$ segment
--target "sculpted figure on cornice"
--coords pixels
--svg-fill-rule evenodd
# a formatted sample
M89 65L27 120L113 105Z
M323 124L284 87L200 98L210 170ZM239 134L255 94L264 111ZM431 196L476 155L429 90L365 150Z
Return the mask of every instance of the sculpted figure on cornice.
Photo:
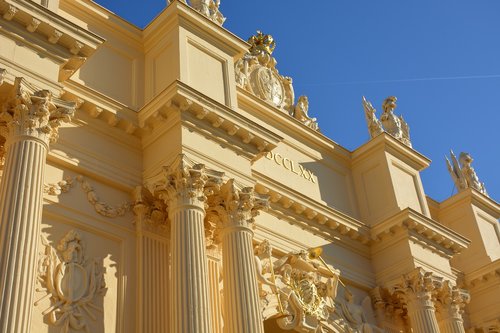
M61 327L61 333L67 333L75 331L90 332L88 321L90 319L96 320L94 312L102 312L103 308L95 304L96 298L105 294L106 290L104 278L105 269L100 259L96 258L90 259L86 257L85 245L81 236L76 230L70 230L60 241L55 249L42 236L42 242L45 247L45 253L41 254L39 262L38 280L46 294L34 303L36 307L48 298L51 302L43 312L50 325Z
M469 153L465 152L460 153L458 162L454 153L450 149L451 159L451 163L446 156L447 167L450 174L459 192L468 188L472 188L488 196L484 183L480 182L480 181L474 169L471 165L473 161L473 159Z
M371 102L367 101L365 97L362 99L368 128L371 138L373 138L384 131L391 135L408 146L412 148L409 131L409 126L403 118L402 116L397 116L393 113L397 106L396 102L397 98L394 96L389 96L384 101L382 105L383 112L379 121L376 116L376 109L372 106Z
M203 15L218 24L222 25L226 19L222 14L219 9L220 5L220 0L190 0L189 2L191 6ZM186 0L178 0L184 3L187 3ZM174 1L176 0L168 0L168 4Z
M277 61L272 55L276 45L274 40L271 35L264 35L261 31L257 31L257 34L249 38L250 49L241 59L236 62L235 66L236 84L250 92L313 129L318 131L318 126L315 118L309 117L308 112L309 103L306 96L301 96L295 106L295 97L291 78L283 76L279 73L276 67Z

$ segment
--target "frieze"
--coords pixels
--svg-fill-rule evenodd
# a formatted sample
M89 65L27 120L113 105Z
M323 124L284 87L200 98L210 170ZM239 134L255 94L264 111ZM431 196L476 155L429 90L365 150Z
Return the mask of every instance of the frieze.
M301 164L281 155L280 153L269 152L264 156L269 160L273 160L276 164L281 166L287 170L313 183L317 183L317 180L313 172L303 167Z

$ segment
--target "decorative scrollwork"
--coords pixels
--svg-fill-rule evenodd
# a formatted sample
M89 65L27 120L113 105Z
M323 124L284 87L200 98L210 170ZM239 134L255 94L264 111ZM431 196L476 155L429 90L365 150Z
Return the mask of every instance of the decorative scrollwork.
M95 304L96 297L105 295L106 289L104 277L105 269L99 258L87 259L85 253L85 245L80 234L76 230L71 230L61 239L56 249L52 247L46 239L42 237L42 243L45 247L45 252L41 254L38 267L38 279L42 286L41 290L46 294L35 302L36 307L45 299L50 298L50 306L42 312L49 324L61 327L61 333L68 333L73 330L89 332L87 317L96 320L95 312L103 312L103 309Z

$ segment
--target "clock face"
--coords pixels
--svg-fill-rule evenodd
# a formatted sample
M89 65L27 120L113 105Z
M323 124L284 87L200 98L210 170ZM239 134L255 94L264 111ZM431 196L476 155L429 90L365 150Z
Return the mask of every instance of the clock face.
M284 88L279 76L267 67L261 67L254 72L255 76L254 78L252 87L259 97L271 103L277 107L281 107L283 102L284 96Z

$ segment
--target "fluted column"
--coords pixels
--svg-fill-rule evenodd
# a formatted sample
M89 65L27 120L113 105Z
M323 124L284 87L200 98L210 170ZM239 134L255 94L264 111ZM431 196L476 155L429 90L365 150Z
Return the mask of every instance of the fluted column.
M267 200L254 193L253 188L247 187L240 190L236 188L233 180L229 180L221 187L221 211L222 229L220 233L222 243L223 265L224 305L224 332L229 333L264 333L263 321L260 309L259 292L252 244L253 234L251 224L259 209L264 208L267 204Z
M209 294L207 268L207 259L205 249L204 221L205 213L204 205L206 200L205 191L208 187L215 184L221 175L215 175L201 164L192 164L181 154L174 163L165 169L167 180L164 188L165 196L168 206L168 213L171 225L171 281L170 332L183 333L203 333L212 332L211 313Z
M443 286L438 295L438 310L441 316L441 321L439 322L441 333L465 333L465 330L462 315L464 306L470 301L470 297L467 291L463 290L451 285L450 281L446 281Z
M16 78L12 99L4 106L0 114L0 125L6 138L5 147L6 153L4 169L0 185L0 332L5 333L29 332L32 311L38 244L42 212L42 199L45 164L49 144L57 139L57 131L61 122L69 121L74 112L73 105L53 98L48 90L38 90L20 78Z
M411 326L414 332L436 333L440 333L436 315L434 301L433 297L436 290L440 286L441 280L434 276L430 272L426 272L419 268L408 274L404 275L397 289L397 291L403 302L406 303L407 311Z

